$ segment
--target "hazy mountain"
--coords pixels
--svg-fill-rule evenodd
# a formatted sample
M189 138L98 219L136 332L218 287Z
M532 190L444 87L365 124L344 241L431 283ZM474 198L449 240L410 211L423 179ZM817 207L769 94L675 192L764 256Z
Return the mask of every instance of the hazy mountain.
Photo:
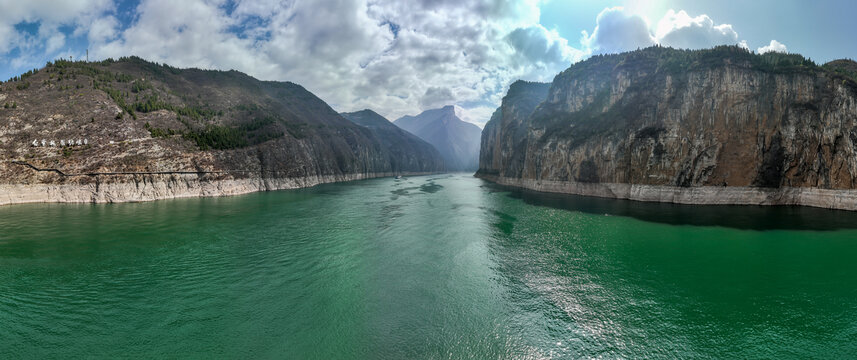
M478 168L479 146L481 134L481 129L475 125L464 121L457 117L453 106L446 106L440 109L427 110L416 116L405 116L396 120L394 124L421 138L435 147L443 157L449 170L462 171L474 171Z

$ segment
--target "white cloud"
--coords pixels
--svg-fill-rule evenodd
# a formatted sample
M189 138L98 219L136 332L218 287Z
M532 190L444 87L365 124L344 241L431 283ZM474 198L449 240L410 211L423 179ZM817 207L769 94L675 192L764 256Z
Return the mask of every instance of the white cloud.
M737 33L727 24L717 24L705 14L693 17L682 11L670 11L653 27L647 19L620 7L603 9L591 33L583 32L580 49L573 48L561 34L540 24L539 0L502 1L488 0L425 0L403 1L362 0L141 0L131 15L117 14L110 0L53 1L49 0L0 0L0 57L18 47L22 54L8 63L32 66L44 56L81 56L83 49L62 50L77 37L88 39L91 59L134 55L175 66L242 71L264 80L292 81L301 84L342 112L371 108L391 119L450 104L466 104L460 111L465 120L484 125L514 80L550 81L556 73L591 54L627 51L658 43L678 47L697 48L739 42ZM22 22L40 22L37 35L15 31L15 25Z
M53 53L60 49L61 47L65 45L65 36L62 32L57 32L48 37L45 49L45 53Z
M773 52L786 53L788 52L786 45L783 44L775 40L771 40L770 44L756 49L757 53L762 54L769 52Z
M605 8L597 17L596 26L591 35L583 30L581 43L593 53L614 53L647 47L656 43L650 31L648 21L644 18L638 15L627 13L623 7Z
M236 25L237 21L231 18L214 2L195 0L183 1L161 0L143 0L136 9L137 21L127 28L116 40L101 44L92 44L91 56L95 58L118 57L132 55L137 55L151 60L170 63L175 66L228 69L232 68L242 70L251 69L259 71L265 70L259 65L264 59L255 58L253 41L228 33L230 26ZM176 14L188 14L188 16L176 16Z
M633 50L656 44L677 48L688 49L708 48L719 45L736 45L748 47L745 41L739 41L739 36L730 24L717 24L708 16L704 14L694 17L683 11L670 10L658 21L656 26L652 28L646 19L621 7L605 8L598 16L595 28L591 35L584 30L581 41L591 53L614 53Z
M60 50L66 46L69 34L75 34L87 28L107 11L111 11L114 5L111 0L0 0L0 61L5 61L10 70L30 69L42 65L46 58L51 59L61 55ZM13 50L17 50L17 54L12 58L6 58ZM20 30L15 27L22 24L28 24Z
M100 44L115 39L117 32L118 34L119 22L114 16L110 15L95 20L92 23L87 32L87 37L90 44Z
M655 36L659 44L676 48L691 49L709 48L718 45L727 44L731 45L738 44L738 35L729 23L716 25L710 17L704 14L696 17L691 17L684 10L676 12L671 8L659 22L656 28Z
M525 28L518 28L509 33L505 38L508 43L521 55L531 62L543 64L562 63L568 63L572 61L579 60L583 53L579 50L573 48L568 45L568 41L560 36L556 30L548 30L540 25L536 25Z
M455 96L449 88L443 87L429 87L426 91L421 100L421 106L425 109L435 108L454 103L456 100Z
M479 106L468 108L463 108L456 106L455 109L456 116L457 116L464 121L472 123L483 129L493 113L497 108L493 106Z
M49 52L55 51L65 43L65 34L60 33L59 28L62 24L76 30L82 27L88 27L90 23L107 11L113 8L113 4L111 0L0 0L0 36L0 56L15 47L20 47L21 38L36 36L37 41L33 45L43 45L48 49L41 49L42 51ZM15 30L15 26L22 23L38 23L39 28L36 35L22 33Z
M19 37L17 32L12 24L8 24L0 23L0 55L2 55L9 52L15 45L19 43Z
M7 24L16 24L22 21L30 22L41 21L54 24L85 25L84 21L100 14L104 11L113 7L112 0L29 0L25 1L17 0L0 0L0 19L0 23Z
M482 0L394 2L370 0L266 1L237 1L233 7L221 1L191 0L143 0L136 9L136 21L115 38L92 46L93 58L116 57L134 54L154 61L170 63L175 66L241 70L261 79L292 81L303 85L341 112L372 108L390 119L453 103L482 104L469 107L495 107L509 84L519 78L546 81L583 55L558 34L538 25L539 11L537 1L502 2ZM89 36L97 40L102 32L94 24ZM487 121L489 114L483 119L471 118L473 122ZM510 29L521 29L517 35L510 35ZM177 16L173 14L195 14L191 16Z

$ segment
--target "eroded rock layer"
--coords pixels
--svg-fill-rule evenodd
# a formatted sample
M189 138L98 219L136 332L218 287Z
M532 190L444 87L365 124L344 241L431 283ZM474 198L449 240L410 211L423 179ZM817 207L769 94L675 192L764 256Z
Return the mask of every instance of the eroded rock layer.
M499 182L539 190L653 201L710 204L775 204L804 205L857 210L853 189L857 188L857 78L851 61L839 60L820 67L801 56L771 53L758 56L738 47L720 47L708 50L688 51L655 47L628 53L594 57L570 67L555 78L542 102L532 110L532 101L541 94L533 88L523 92L514 85L483 134L479 176Z
M173 68L131 57L94 63L58 61L0 85L0 204L40 201L84 201L101 202L150 200L175 197L227 195L255 191L302 187L320 183L401 174L430 173L444 170L442 159L425 144L394 132L382 134L347 120L303 87L294 83L260 81L239 72Z

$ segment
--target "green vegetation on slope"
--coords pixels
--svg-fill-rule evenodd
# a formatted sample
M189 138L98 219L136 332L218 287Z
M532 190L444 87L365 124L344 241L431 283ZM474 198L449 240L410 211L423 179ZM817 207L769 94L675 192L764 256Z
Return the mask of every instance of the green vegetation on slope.
M832 61L824 65L825 69L837 75L839 75L857 82L857 62L850 59L841 59Z
M185 129L177 129L157 127L146 122L144 126L153 138L167 138L179 135L183 138L193 141L201 150L215 149L220 150L244 147L283 137L286 133L276 129L276 124L282 124L296 138L302 138L306 136L302 131L306 124L292 124L272 116L250 117L265 111L256 104L244 104L238 106L238 110L248 111L241 118L252 117L249 121L240 121L232 125L211 123L217 118L224 116L224 110L217 110L206 104L200 104L202 97L199 93L195 98L189 94L181 95L144 79L125 73L111 71L110 66L119 63L127 63L163 82L170 82L169 76L181 74L183 70L146 61L137 57L128 57L117 60L109 59L98 62L75 62L62 59L47 63L45 71L50 75L44 86L60 82L64 79L76 79L78 75L91 78L92 88L104 92L124 112L117 114L116 119L122 119L124 113L136 120L139 114L164 110L172 112L177 115L176 119L184 125ZM16 87L20 90L26 89L30 84L24 80L39 71L34 70L9 80L18 83ZM182 99L186 104L178 105L166 100L162 96L163 92ZM67 86L58 86L58 90L64 90ZM77 84L76 89L82 88Z
M628 91L643 91L664 86L665 76L672 77L673 86L686 86L689 74L695 71L704 71L728 66L747 69L772 74L790 74L825 75L840 79L851 88L857 89L857 63L847 60L840 60L820 66L810 59L797 54L775 53L757 54L738 46L718 46L710 49L694 50L684 50L656 46L620 54L597 55L573 65L558 75L559 83L596 80L612 78L618 72L626 72L636 79L630 84ZM591 94L592 98L579 111L569 112L550 104L543 105L534 116L532 123L546 129L557 137L571 140L573 146L597 134L610 132L614 129L624 127L629 119L637 118L637 107L624 103L609 105L611 87L599 87ZM637 101L646 102L647 98L638 98ZM648 108L655 108L654 103Z
M222 111L216 111L207 107L199 106L175 106L159 99L158 94L153 94L146 97L144 101L135 103L131 109L138 112L145 113L161 110L167 110L175 113L178 115L188 117L195 120L208 119L215 117L224 115Z
M747 49L737 46L728 46L724 45L709 49L695 50L682 50L665 47L655 46L619 54L597 55L573 65L568 69L562 72L560 76L589 76L606 74L616 69L642 67L656 69L656 71L671 74L678 74L701 69L730 65L748 66L760 71L775 73L791 73L824 70L814 62L798 54L791 54L772 52L761 54L756 54Z
M186 139L194 141L201 150L215 149L219 150L232 149L248 146L248 141L246 137L246 132L239 129L216 125L208 125L204 130L190 131L185 132L181 135Z

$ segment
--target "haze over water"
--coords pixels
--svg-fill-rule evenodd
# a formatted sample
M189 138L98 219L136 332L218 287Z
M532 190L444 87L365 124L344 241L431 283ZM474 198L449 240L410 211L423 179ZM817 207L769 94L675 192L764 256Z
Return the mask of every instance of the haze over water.
M189 358L442 358L713 357L717 358L802 357L843 358L857 352L857 229L857 214L804 208L698 207L640 203L509 191L463 174L363 181L233 197L171 200L132 204L38 204L0 207L0 358Z

